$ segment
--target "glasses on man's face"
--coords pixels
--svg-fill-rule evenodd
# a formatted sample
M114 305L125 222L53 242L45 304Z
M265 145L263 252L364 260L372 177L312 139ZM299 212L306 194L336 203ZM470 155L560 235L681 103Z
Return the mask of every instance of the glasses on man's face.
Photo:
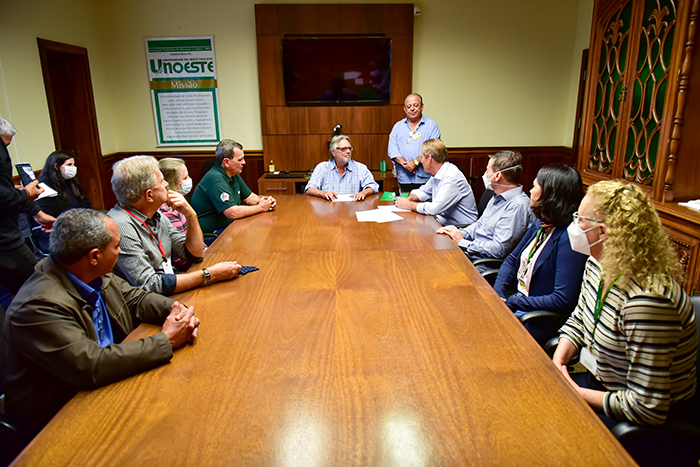
M339 151L344 152L352 152L354 148L355 147L350 146L348 147L339 147L335 148Z
M575 224L579 224L579 219L584 219L597 224L599 224L602 222L595 219L579 215L578 211L577 211L573 213L572 217Z
M421 104L407 104L409 105L405 105L405 108L409 110L414 109L419 109L421 106Z

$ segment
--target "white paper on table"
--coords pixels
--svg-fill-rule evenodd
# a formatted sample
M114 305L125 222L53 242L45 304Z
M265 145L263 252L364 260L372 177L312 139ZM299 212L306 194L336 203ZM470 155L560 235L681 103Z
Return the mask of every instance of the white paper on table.
M333 202L352 202L356 201L356 200L352 194L338 194L336 199L333 200Z
M692 200L688 202L680 202L679 205L687 207L695 210L700 211L700 200Z
M411 212L411 210L405 209L400 208L395 205L378 205L379 210L380 209L385 210L392 212Z
M403 220L402 217L390 211L384 210L374 209L376 210L361 211L357 211L356 215L358 222L374 222L381 223L394 221L399 220Z
M58 192L44 183L45 182L42 182L37 185L41 187L45 190L36 198L39 199L50 197L54 197L58 195Z

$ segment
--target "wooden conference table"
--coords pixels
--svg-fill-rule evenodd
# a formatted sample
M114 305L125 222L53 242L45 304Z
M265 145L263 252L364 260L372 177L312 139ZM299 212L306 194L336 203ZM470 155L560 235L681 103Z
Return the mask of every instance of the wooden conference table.
M434 234L439 225L433 218L404 212L404 220L386 223L357 223L354 211L372 209L379 203L377 195L361 203L333 203L298 195L279 197L277 210L234 222L207 252L204 266L227 259L259 267L261 271L176 296L194 307L202 322L197 342L176 351L171 363L101 389L76 395L17 459L16 465L283 466L339 466L634 465L633 461L547 358L457 247L446 237ZM130 338L158 332L158 327L141 326Z

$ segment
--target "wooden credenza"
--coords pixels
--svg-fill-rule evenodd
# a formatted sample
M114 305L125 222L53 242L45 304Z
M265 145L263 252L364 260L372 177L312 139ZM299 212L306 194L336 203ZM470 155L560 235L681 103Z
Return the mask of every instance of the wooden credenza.
M300 194L304 194L304 189L309 179L305 172L298 172L296 177L280 178L267 178L267 174L262 175L258 180L258 193L262 196L274 196ZM379 191L399 192L398 181L391 171L379 172L381 171L372 171L375 180L379 185Z

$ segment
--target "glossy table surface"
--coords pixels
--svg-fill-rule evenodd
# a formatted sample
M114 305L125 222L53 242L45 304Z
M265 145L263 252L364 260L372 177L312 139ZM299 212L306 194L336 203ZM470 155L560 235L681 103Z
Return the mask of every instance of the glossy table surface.
M434 218L403 212L404 220L386 223L357 223L354 211L374 208L379 202L376 195L361 203L333 203L297 194L279 199L277 211L235 221L207 252L204 266L226 259L261 269L231 281L177 295L177 299L194 306L202 322L197 342L177 351L169 364L98 390L80 393L65 406L16 461L16 465L207 465L336 466L635 465L620 445L565 380L452 241L434 232L439 227ZM160 331L156 326L141 326L129 338L137 338Z

